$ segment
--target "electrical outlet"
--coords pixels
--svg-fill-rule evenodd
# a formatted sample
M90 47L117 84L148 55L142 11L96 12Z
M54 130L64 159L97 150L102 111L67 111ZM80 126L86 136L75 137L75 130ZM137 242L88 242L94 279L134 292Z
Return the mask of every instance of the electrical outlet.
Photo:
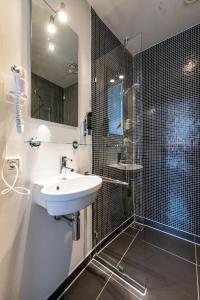
M8 157L6 158L7 166L7 170L10 171L15 170L15 166L16 164L19 170L20 167L20 158L18 157L12 157L14 158L10 157Z

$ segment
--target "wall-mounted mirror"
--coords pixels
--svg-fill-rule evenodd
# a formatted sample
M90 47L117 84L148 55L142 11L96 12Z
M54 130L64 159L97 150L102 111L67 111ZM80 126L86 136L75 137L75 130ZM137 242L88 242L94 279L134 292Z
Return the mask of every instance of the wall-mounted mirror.
M65 9L65 2L40 0L32 0L32 32L31 55L31 117L42 120L78 127L78 36L69 26L64 19L60 18L59 14L60 8Z

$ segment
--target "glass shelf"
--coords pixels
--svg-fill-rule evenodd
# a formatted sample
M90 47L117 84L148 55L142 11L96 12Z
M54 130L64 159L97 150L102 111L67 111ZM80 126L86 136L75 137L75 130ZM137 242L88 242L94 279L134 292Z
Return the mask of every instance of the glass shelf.
M40 140L32 138L28 140L26 140L23 142L28 144L33 148L37 148L41 146L41 144L55 144L68 145L72 145L73 148L76 149L80 146L91 146L91 144L85 143L80 143L77 141L70 142L64 141L48 141Z

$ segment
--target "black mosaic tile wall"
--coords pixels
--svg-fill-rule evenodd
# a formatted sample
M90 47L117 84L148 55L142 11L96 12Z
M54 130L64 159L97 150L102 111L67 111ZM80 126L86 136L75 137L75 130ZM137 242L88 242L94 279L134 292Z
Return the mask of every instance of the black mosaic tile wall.
M63 88L57 85L38 75L31 73L31 117L39 119L44 120L76 127L78 126L78 83L72 85L65 88Z
M137 145L139 155L144 167L142 177L141 192L143 196L142 207L142 216L146 218L192 234L200 235L200 137L200 25L196 26L153 47L137 55L134 60L134 66L136 67L139 60L142 60L142 68L136 68L138 76L142 76L143 110L143 138Z
M34 118L45 120L57 123L63 123L63 97L64 93L63 89L59 86L49 81L44 78L33 73L31 73L31 87L32 91L31 96L32 99L31 104L31 116Z
M65 100L63 106L63 118L64 124L66 124L70 126L74 126L78 127L78 83L76 83L64 89L64 94Z
M112 87L118 84L122 84L125 91L131 88L133 80L133 59L129 52L125 49L118 40L99 18L92 9L92 101L93 123L93 173L103 176L124 181L128 181L132 175L110 166L117 162L118 156L122 151L124 134L114 134L109 131L109 99ZM105 182L94 205L93 214L93 232L97 233L96 242L98 242L115 229L123 222L127 220L133 213L132 189L127 190L118 185ZM124 119L132 118L132 109L131 93L127 92L126 101L123 100L123 111ZM119 104L115 111L112 112L113 120L118 114ZM119 130L123 126L120 122L115 130ZM123 74L125 79L119 80L119 74ZM126 136L132 137L131 131L126 133ZM132 146L129 155L131 158L133 155ZM114 83L109 83L112 78L116 79Z
M145 218L191 234L200 235L199 221L200 217L200 100L200 24L139 54L133 58L122 46L118 40L92 10L92 99L93 121L93 172L100 175L133 182L136 214ZM93 220L94 230L98 233L97 242L113 230L134 213L132 187L128 192L119 187L104 183L94 208ZM136 108L135 122L136 126L121 136L112 135L108 134L108 114L107 91L109 78L123 70L125 75L124 91L133 91L127 94L129 98L124 95L124 119L134 119L133 110L134 104ZM132 154L134 158L134 162L143 165L143 170L133 174L112 169L108 166L117 160L117 155L121 152L123 139L128 136L134 143Z

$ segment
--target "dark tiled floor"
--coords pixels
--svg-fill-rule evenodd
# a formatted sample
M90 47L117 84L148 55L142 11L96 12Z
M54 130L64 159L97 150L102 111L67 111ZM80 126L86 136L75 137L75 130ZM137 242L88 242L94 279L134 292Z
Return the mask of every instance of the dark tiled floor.
M62 299L64 300L73 299L86 299L91 300L96 299L105 300L109 299L132 300L140 299L145 300L198 300L197 286L195 246L193 244L174 237L158 231L145 227L142 232L138 232L130 226L130 227L121 234L100 253L101 257L105 258L111 263L116 266L120 266L120 270L124 269L125 274L136 280L147 287L147 294L143 296L119 278L110 272L100 264L94 260L90 264L66 292ZM196 253L200 260L200 248L196 246ZM198 267L199 275L200 282L200 267Z
M195 249L194 244L164 233L147 227L145 227L144 230L143 237L144 241L154 245L172 253L176 255L186 259L187 260L195 263Z
M101 251L99 255L113 265L116 266L126 250L132 241L133 237L133 236L138 232L132 229L131 229L128 230L127 228L126 233L119 234L121 235L119 236L112 241L114 242L111 243L105 248Z
M134 237L138 232L138 230L137 230L131 226L129 226L125 231L124 229L124 233L127 234L128 234L132 237Z
M105 300L138 300L138 297L133 293L132 293L122 285L120 284L112 277L109 281L107 285L102 292L98 299Z
M94 264L90 263L90 264L72 285L60 299L61 300L71 300L86 299L90 300L91 299L96 299L109 278L109 274L101 271L101 270L94 265Z
M161 250L151 245L147 244L141 240L137 240L130 248L121 263L123 266L125 271L128 275L141 283L145 280L148 292L144 299L156 299L169 300L167 299L176 300L190 300L197 299L196 270L196 265L186 261L178 257ZM144 250L144 257L142 262L140 251Z

